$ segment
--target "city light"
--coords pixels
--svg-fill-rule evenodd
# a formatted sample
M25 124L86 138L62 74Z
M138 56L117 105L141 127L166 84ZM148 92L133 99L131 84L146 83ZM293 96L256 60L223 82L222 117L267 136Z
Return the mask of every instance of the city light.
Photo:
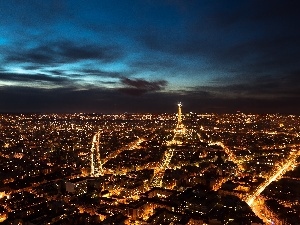
M190 224L205 224L215 223L228 224L239 221L250 223L254 221L258 224L278 224L297 219L299 203L293 196L297 196L297 171L299 171L300 143L299 130L300 118L296 116L288 116L276 114L258 115L248 114L207 114L185 113L179 102L177 114L136 114L104 115L90 114L4 114L0 115L2 133L0 137L2 166L0 171L3 183L0 194L1 210L0 215L1 221L16 221L25 218L34 218L40 222L47 220L40 215L47 212L52 221L57 221L80 217L88 224L121 220L126 224L177 223L186 217ZM223 214L230 214L230 217L222 218ZM287 181L290 185L284 186ZM208 220L202 219L204 215Z

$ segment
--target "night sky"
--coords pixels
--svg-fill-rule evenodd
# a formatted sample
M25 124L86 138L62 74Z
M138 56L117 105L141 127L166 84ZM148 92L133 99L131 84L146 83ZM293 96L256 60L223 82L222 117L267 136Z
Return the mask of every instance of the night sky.
M176 112L176 105L180 100L183 104L183 111L204 112L233 113L239 110L246 113L300 113L300 1L254 0L221 1L205 0L106 0L0 0L0 112L89 112L102 113L147 112L155 113L168 112Z

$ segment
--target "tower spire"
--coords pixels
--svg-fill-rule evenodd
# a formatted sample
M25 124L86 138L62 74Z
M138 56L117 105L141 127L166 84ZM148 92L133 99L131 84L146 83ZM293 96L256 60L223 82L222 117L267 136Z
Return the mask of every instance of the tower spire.
M182 143L183 137L185 134L185 127L183 123L182 122L182 108L181 110L182 105L180 101L177 105L178 105L177 123L177 125L175 131L174 129L175 133L174 138L173 137L172 143L175 144L181 145Z
M177 121L178 119L177 124L177 125L176 129L179 130L180 130L184 127L182 123L182 110L181 109L182 105L180 101L178 104L178 116Z
M180 101L178 104L178 122L177 126L178 128L181 124L182 123L181 110L182 105Z

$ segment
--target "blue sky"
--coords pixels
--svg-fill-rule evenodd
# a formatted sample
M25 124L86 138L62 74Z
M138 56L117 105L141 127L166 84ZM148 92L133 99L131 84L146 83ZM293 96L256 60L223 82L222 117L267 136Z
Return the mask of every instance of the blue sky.
M299 17L300 4L296 1L228 1L134 0L130 1L66 0L26 0L1 0L0 5L0 96L1 112L125 112L167 112L176 110L176 103L181 100L188 111L207 112L234 112L238 110L249 112L275 112L300 113L300 107L295 104L300 98L300 44Z

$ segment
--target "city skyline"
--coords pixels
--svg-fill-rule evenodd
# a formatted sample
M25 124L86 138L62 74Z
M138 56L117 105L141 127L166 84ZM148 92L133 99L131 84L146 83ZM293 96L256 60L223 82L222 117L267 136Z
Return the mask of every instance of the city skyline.
M300 64L298 56L300 52L299 9L300 5L298 1L271 1L232 1L224 3L217 1L155 1L73 1L42 1L32 0L24 2L15 0L5 0L0 2L0 101L1 105L0 112L40 112L133 113L151 113L174 112L177 102L183 102L186 111L203 112L233 113L237 111L248 113L279 113L300 114L300 107L297 103L300 99Z
M202 114L182 112L182 104L178 103L177 113L148 114L86 114L82 113L66 114L0 114L1 133L0 138L0 163L2 167L0 173L0 222L7 224L59 224L63 225L100 224L152 224L167 225L171 224L194 225L202 224L255 225L270 225L274 224L291 225L298 224L299 218L300 137L299 132L300 116L292 115L270 114L263 115L239 113L233 114Z

